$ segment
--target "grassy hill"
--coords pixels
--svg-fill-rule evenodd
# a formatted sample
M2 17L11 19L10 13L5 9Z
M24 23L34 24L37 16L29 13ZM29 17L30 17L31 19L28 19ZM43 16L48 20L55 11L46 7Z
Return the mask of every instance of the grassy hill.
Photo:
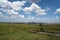
M0 40L60 40L60 37L56 36L49 35L41 34L33 33L29 31L36 30L41 30L41 26L43 29L43 30L56 31L60 31L60 23L59 25L55 24L49 24L45 25L35 24L25 24L13 23L0 23Z

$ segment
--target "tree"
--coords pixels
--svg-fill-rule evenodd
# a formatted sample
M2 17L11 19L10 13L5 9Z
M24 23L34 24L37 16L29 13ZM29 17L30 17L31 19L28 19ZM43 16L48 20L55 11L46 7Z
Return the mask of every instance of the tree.
M40 23L39 26L40 26L40 30L43 31L44 31L43 26L42 28L42 23Z

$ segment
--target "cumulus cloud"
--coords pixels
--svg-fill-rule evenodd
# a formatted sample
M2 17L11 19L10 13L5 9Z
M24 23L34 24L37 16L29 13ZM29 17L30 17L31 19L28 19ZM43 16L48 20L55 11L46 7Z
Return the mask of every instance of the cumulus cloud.
M32 10L33 11L31 7L24 7L26 8L22 10L26 13L24 14L31 14Z
M2 10L8 14L7 16L9 16L10 14L11 18L24 18L24 15L20 15L17 11L22 10L22 6L24 5L25 1L18 1L12 2L6 1L8 2L3 2L1 1L0 5L1 9L4 9Z
M13 11L15 10L7 10L7 12L9 15L13 15L18 16L19 14L20 13Z
M37 5L38 4L32 3L33 4L29 7L25 7L24 11L27 13L35 12L39 15L43 15L46 14L46 10L44 9L40 9L42 8Z
M60 8L56 9L56 12L54 13L60 13Z
M10 7L11 2L1 2L0 5L1 8L6 9L10 9L11 5Z
M9 17L12 18L13 18L17 20L19 19L23 19L24 17L24 15L15 16L13 15Z
M7 2L1 2L0 7L1 7L1 9L3 9L4 12L5 12L5 14L3 13L4 15L6 15L6 17L4 17L4 19L9 19L9 18L11 19L12 18L14 20L15 19L15 20L19 20L20 21L21 19L24 19L23 21L26 20L26 21L36 21L36 20L39 20L40 21L40 19L39 18L34 18L34 16L36 16L36 14L37 14L37 17L38 15L45 15L45 14L48 14L46 13L46 10L41 8L40 6L34 3L32 3L30 7L25 7L24 9L22 6L25 5L25 1L15 1L15 2L9 2L8 0ZM26 14L31 14L32 15L32 13L36 13L34 16L26 16ZM23 13L20 12L22 9ZM0 15L2 14L1 12ZM18 11L20 11L18 12ZM24 14L24 13L26 13ZM7 15L6 15L7 14Z
M38 4L32 3L31 8L33 8L31 9L35 11L40 9L42 8L37 5Z
M23 0L27 2L31 2L32 3L33 2L37 2L42 0Z
M35 11L37 12L37 15L44 15L48 13L45 12L47 11L43 9L42 11L42 9L40 10Z
M7 15L8 13L11 17L12 18L24 18L24 15L21 15L17 12L13 10L7 10Z
M19 2L21 1L17 1L15 2L2 2L0 5L2 7L5 9L10 9L8 8L15 10L23 9L22 8L23 4L24 6L25 1Z
M41 9L37 4L33 3L32 3L30 7L25 7L24 11L30 11L28 12L39 10L37 9Z
M0 0L0 2L7 2L7 0Z
M0 17L3 15L1 11L0 13Z
M18 11L22 10L25 14L31 14L33 12L37 13L37 15L42 15L46 14L46 10L42 9L40 9L42 8L37 5L38 4L32 3L30 7L28 7L22 8L23 5L25 5L25 1L18 1L12 2L6 1L8 2L2 2L0 5L3 9L7 10L8 14L13 15L19 15L18 12L14 12L17 11ZM14 10L15 10L15 11L14 11Z
M33 20L34 18L35 17L28 16L27 20L28 19L29 20Z
M20 18L24 18L24 15L19 15Z
M12 10L17 10L21 9L25 2L26 1L19 2L21 1L15 1L17 2L13 2L11 5L11 7L14 9Z

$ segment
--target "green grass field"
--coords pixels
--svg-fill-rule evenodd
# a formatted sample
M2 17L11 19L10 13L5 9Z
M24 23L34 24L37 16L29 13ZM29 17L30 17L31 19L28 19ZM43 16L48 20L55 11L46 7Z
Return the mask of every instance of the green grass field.
M60 37L56 36L48 35L43 34L31 33L30 30L40 30L41 26L44 30L56 31L60 31L60 25L45 25L39 26L39 24L21 24L9 23L0 23L0 40L60 40Z

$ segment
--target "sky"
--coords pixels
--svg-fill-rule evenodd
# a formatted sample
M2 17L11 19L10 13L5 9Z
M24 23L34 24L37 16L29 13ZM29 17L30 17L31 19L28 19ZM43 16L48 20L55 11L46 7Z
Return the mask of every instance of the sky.
M33 22L46 23L60 23L60 0L0 0L0 22Z

